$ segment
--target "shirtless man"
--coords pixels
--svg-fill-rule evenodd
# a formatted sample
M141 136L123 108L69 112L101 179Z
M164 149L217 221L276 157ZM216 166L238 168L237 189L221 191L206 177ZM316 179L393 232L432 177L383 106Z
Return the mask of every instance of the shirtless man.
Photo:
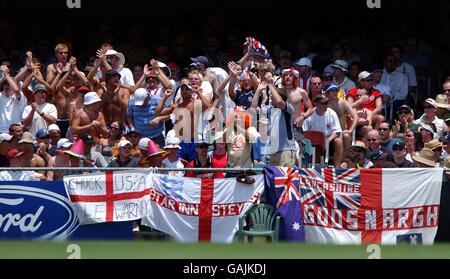
M57 65L57 74L52 85L54 94L53 95L54 97L53 102L57 109L58 113L58 119L57 123L61 130L62 136L65 137L71 121L72 119L72 112L70 108L70 103L79 96L77 89L83 84L87 85L89 83L87 79L82 72L79 71L76 64L77 62L75 57L71 57L69 61L69 69L64 75L62 71L61 64Z
M23 158L22 156L23 167L29 167L33 168L40 167L46 167L46 164L44 160L33 152L34 147L34 143L33 136L32 134L28 132L24 132L22 138L19 142L19 151L24 153ZM44 175L45 175L45 172L39 172Z
M117 71L113 70L108 70L106 73L106 88L101 88L96 92L100 97L102 101L101 108L107 125L110 125L112 122L117 121L120 123L124 123L126 120L126 112L131 93L128 89L121 87L120 82L120 75Z
M286 90L288 98L287 101L289 103L293 106L294 110L294 138L297 142L301 142L303 140L302 131L302 126L305 119L311 115L313 111L313 107L311 102L308 97L307 92L299 87L299 72L293 68L283 70L282 74L282 78L281 85ZM307 110L306 112L302 112L302 102Z
M46 81L50 84L52 84L57 74L58 70L58 64L62 65L62 69L68 69L69 53L69 49L67 45L63 44L58 44L55 48L55 55L57 59L57 62L49 65L47 66L46 75Z
M68 139L64 138L63 138L58 141L57 146L57 151L56 156L53 157L49 160L48 165L49 168L56 167L70 167L71 163L70 156L63 152L69 150L72 145L73 145ZM50 181L58 181L63 180L64 173L60 171L49 171L47 174L47 180Z
M328 107L334 110L338 116L339 120L342 130L342 137L344 148L344 153L346 153L350 148L352 144L352 134L355 130L358 124L359 119L354 109L350 105L347 101L338 99L339 87L333 83L326 86L323 91L324 91L325 95L329 100ZM347 116L350 116L352 120L352 123L350 127L348 127L347 122Z
M102 136L104 138L108 137L108 131L106 125L104 116L102 112L100 111L101 101L100 97L98 96L96 92L90 92L84 95L84 106L83 110L77 111L74 117L71 127L73 134L80 136L84 133L89 133L93 138L96 144Z
M195 100L193 96L194 90L188 79L182 79L180 83L180 87L182 102L174 104L167 108L163 108L165 102L170 96L168 91L163 97L155 110L155 116L160 116L169 115L173 113L175 125L174 129L176 132L176 136L182 140L180 144L182 148L179 153L179 157L189 162L195 159L195 144L194 142L197 135L197 126L198 120L202 113L202 111L209 109L211 106L211 102L200 91L197 91L197 97L201 100ZM187 132L185 128L191 128Z

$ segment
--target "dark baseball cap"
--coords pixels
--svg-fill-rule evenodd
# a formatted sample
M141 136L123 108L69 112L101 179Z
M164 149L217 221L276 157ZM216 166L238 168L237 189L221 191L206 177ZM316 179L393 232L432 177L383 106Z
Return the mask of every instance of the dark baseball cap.
M112 70L108 70L106 73L106 80L108 80L114 76L119 76L117 77L121 78L121 74L119 74L116 70L110 69Z
M393 149L400 148L403 150L404 148L405 150L405 144L403 143L404 142L398 141L394 143L392 147Z

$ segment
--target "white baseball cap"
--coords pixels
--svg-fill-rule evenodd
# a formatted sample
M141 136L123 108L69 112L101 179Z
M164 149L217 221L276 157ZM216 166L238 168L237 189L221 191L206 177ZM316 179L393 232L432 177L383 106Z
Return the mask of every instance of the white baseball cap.
M143 88L140 88L136 90L134 94L134 100L135 100L134 104L137 106L142 106L144 104L145 100L148 96L148 94L147 90Z
M0 136L0 143L4 141L10 141L13 137L12 135L5 133L1 133Z
M98 96L96 92L90 92L84 95L84 105L90 105L101 101L100 97Z
M55 131L60 131L60 129L58 125L56 124L52 124L48 126L48 131L57 130Z
M312 68L312 64L310 59L306 57L305 57L303 58L302 58L296 61L295 64L299 66L306 66L310 68Z
M118 147L119 149L124 147L128 145L132 146L131 142L127 140L121 140L118 145Z
M366 71L361 71L363 72L359 73L358 77L358 81L361 81L366 79L370 77L371 75L372 77L372 73L370 73Z
M138 149L144 150L148 150L148 143L150 140L149 138L143 137L145 138L141 138L138 144Z
M71 142L66 138L61 138L57 143L57 149L62 149L60 148L66 149L72 146L74 144Z

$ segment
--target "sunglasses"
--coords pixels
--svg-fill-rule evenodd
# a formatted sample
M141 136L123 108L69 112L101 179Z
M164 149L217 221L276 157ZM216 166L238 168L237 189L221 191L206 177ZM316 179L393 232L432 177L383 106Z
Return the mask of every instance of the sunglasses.
M128 135L127 137L132 138L136 138L139 136L136 134L130 134L132 135Z
M202 149L207 149L209 146L205 144L203 145L198 145L197 148Z
M396 146L395 148L394 146L392 150L395 151L402 151L405 149L399 146Z
M450 89L446 89L442 91L445 93L450 93Z
M389 131L389 129L387 128L380 128L377 130L382 131Z
M57 52L62 55L64 54L68 54L68 52Z
M375 142L378 140L376 139L369 139L366 141L371 142Z
M323 84L321 83L312 83L312 85L317 86Z
M372 82L374 80L372 79L365 79L362 81L368 82Z
M424 106L424 109L432 109L435 107L431 106Z
M111 127L111 130L119 130L119 127Z

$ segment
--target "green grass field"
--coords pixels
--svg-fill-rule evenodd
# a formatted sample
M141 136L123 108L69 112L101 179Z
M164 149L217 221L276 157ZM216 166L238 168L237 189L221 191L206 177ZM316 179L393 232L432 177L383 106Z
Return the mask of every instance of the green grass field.
M137 258L142 259L367 259L370 255L366 250L367 246L331 246L288 244L254 243L246 244L239 243L228 245L206 244L181 244L170 242L136 241L128 242L97 241L59 242L12 241L0 241L0 259L10 259L66 259L71 253L66 252L68 244L74 243L80 246L80 254L82 259L133 259ZM381 247L381 259L450 259L450 245L442 245L430 246L387 246Z

